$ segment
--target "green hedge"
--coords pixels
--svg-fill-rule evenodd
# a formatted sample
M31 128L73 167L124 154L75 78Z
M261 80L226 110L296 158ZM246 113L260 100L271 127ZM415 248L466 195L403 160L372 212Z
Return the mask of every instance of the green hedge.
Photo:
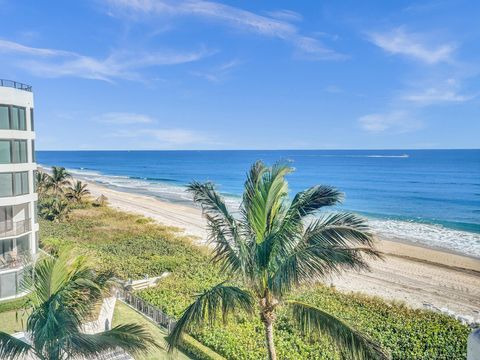
M10 311L21 309L25 304L26 299L24 297L16 299L12 300L2 301L0 303L0 313Z

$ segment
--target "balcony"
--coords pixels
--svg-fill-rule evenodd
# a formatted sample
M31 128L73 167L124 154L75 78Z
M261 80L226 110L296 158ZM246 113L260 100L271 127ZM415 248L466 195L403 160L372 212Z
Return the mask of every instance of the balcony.
M32 262L32 257L29 253L21 254L14 254L8 253L0 256L0 272L7 270L19 269L24 267Z
M0 79L0 86L4 87L8 87L26 91L31 92L32 92L32 86L28 85L15 81L4 79Z
M24 234L31 231L31 219L26 219L19 221L13 221L9 220L0 222L0 238L16 236Z

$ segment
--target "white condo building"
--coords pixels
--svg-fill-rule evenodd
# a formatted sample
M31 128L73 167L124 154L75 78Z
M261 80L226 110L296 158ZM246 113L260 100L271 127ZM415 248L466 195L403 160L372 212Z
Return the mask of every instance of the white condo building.
M0 80L0 300L11 298L21 295L21 283L25 267L34 260L38 250L38 224L36 219L37 205L37 196L35 188L35 176L36 167L34 139L35 139L33 114L34 110L32 87L14 81Z

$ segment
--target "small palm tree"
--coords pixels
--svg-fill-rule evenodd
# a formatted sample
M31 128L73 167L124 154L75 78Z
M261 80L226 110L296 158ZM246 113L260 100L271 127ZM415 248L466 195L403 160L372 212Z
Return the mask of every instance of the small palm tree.
M50 179L52 191L56 194L63 194L64 190L65 187L71 185L70 178L71 180L71 175L68 173L64 167L60 167L54 166L52 168L52 174L50 175L51 179Z
M95 273L87 264L85 258L79 257L72 259L64 251L58 258L52 257L46 257L38 261L33 268L31 276L26 276L24 285L33 290L25 306L28 317L26 323L26 336L29 340L28 343L18 339L4 332L0 332L0 358L8 360L18 359L25 355L42 360L66 360L81 356L91 358L95 358L108 351L120 348L130 353L145 352L152 346L158 346L152 337L144 327L136 324L130 324L118 325L110 330L94 334L86 334L82 332L82 325L95 308L102 300L108 288L110 275Z
M39 203L39 215L45 219L56 222L59 222L65 219L68 215L70 211L70 205L66 199L56 196L52 196L41 200Z
M37 187L37 191L41 196L45 195L45 194L51 186L51 179L50 175L42 171L38 170L36 173L35 178L35 182Z
M68 187L66 193L66 197L78 203L82 202L83 198L88 195L90 194L90 192L87 188L87 184L85 184L80 181L75 181L72 186Z
M372 236L364 220L354 214L339 212L315 217L315 213L321 208L338 204L342 199L342 194L332 187L319 185L298 193L292 201L288 201L288 183L284 177L294 169L280 163L268 168L261 162L255 162L247 177L243 199L239 213L235 215L230 212L212 184L193 182L187 187L196 203L200 204L208 225L209 239L213 245L213 261L219 263L224 273L231 279L241 284L242 288L226 283L221 283L201 294L184 312L169 336L170 351L181 342L183 333L194 326L213 321L220 315L224 320L229 313L242 309L252 313L256 303L265 329L266 343L270 360L276 359L274 339L274 325L277 308L287 306L294 321L306 336L318 332L329 335L345 351L349 353L349 359L387 359L388 355L374 342L340 319L317 307L288 298L291 291L303 284L313 284L324 279L328 274L340 272L345 269L363 270L368 269L365 256L379 258L379 253L374 250Z

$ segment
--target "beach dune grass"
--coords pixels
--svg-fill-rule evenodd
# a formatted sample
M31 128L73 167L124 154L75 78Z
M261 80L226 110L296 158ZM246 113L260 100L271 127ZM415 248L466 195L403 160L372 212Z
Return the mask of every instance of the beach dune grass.
M138 295L173 316L178 317L191 302L194 296L224 279L218 268L209 262L208 249L194 245L191 241L173 228L160 225L141 216L123 212L107 207L95 207L87 206L82 209L73 210L67 222L57 223L40 220L40 227L42 246L54 249L66 244L77 247L78 251L90 254L100 269L110 269L121 278L139 278L146 275L155 276L169 270L171 275L161 281L158 287L141 291ZM325 305L332 314L344 317L391 352L393 359L409 360L436 359L464 359L466 355L466 341L470 329L449 316L421 310L413 310L405 306L362 295L347 294L325 287L319 286L301 290L294 294L295 298L313 304L320 303ZM259 321L239 312L228 326L218 325L208 326L191 333L197 340L229 359L265 359L267 355L264 344L264 329ZM303 339L295 334L287 317L280 312L276 329L276 346L279 357L283 359L341 359L338 350L327 338Z

